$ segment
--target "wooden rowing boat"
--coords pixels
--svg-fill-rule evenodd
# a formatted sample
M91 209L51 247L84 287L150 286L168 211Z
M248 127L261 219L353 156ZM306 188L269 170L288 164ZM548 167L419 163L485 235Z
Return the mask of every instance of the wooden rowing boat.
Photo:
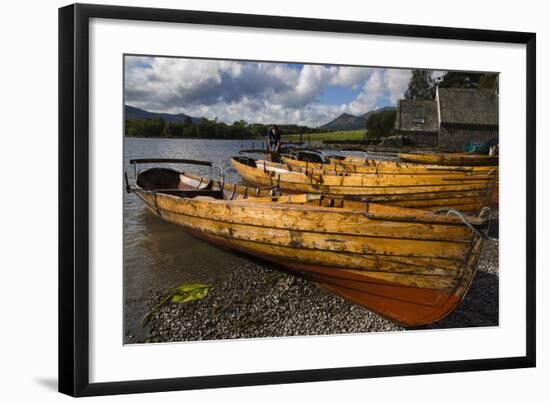
M215 244L273 262L305 276L322 287L350 301L377 313L404 326L417 326L437 321L451 312L464 296L474 276L482 244L481 228L487 226L486 218L436 214L420 210L386 206L321 195L306 194L279 196L266 196L273 189L259 189L207 179L165 168L151 168L139 174L135 186L127 185L127 190L140 198L150 210L162 219L179 225L193 235Z
M266 161L258 162L253 159L242 157L234 157L231 161L233 166L246 182L258 187L275 187L284 193L321 193L358 199L395 206L432 210L444 207L450 207L468 213L478 213L483 207L488 205L495 181L496 173L492 171L486 174L453 173L452 175L440 174L339 174L323 174L317 175L291 171L283 164L271 163Z
M451 165L457 165L464 166L468 165L473 166L481 166L485 165L494 166L498 165L499 156L491 156L482 154L464 153L399 153L399 159L404 162L410 162L428 164Z
M286 156L281 156L281 160L290 170L315 175L323 174L325 175L346 173L353 174L444 174L463 173L486 174L494 170L496 175L495 184L491 196L491 204L498 205L499 201L499 189L498 166L472 166L450 165L438 165L414 163L406 163L395 160L380 160L368 159L355 156L339 157L328 157L326 163L304 161Z
M281 160L287 167L293 171L312 173L320 172L326 174L342 173L379 174L440 174L463 173L485 174L493 170L498 170L498 166L454 166L436 165L412 163L404 163L397 160L378 160L362 158L354 156L342 157L327 157L327 163L304 161L282 155Z

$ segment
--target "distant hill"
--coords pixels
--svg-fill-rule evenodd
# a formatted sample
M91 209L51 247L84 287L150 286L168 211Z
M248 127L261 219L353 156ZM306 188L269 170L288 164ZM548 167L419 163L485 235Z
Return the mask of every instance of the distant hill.
M370 111L364 114L359 116L355 116L347 113L343 113L335 119L326 124L322 125L320 128L324 129L333 130L353 130L364 129L367 121L371 116L380 112L388 110L395 109L395 107L391 106L387 106L374 110Z
M369 118L370 116L387 110L393 110L397 108L393 106L387 106L374 110L372 110L366 113L361 116L362 117L365 119L365 123Z
M352 130L361 129L365 127L366 120L360 116L356 116L346 113L344 113L339 116L333 120L328 123L321 126L320 128L324 129L333 130Z
M125 105L125 119L145 120L150 119L161 119L167 122L183 122L187 116L186 114L182 113L178 114L162 113L150 112L142 109L127 105ZM201 118L195 117L191 117L193 123L199 123L201 120Z

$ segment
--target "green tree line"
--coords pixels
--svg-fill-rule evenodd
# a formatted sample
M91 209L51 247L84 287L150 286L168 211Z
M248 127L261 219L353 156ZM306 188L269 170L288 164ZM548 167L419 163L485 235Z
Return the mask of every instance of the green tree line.
M236 121L230 125L216 120L211 120L203 118L197 123L192 123L191 118L187 118L182 122L167 122L162 119L127 119L125 122L125 135L129 137L187 138L231 139L248 139L265 135L268 129L272 125L264 124L250 124L242 120ZM325 129L313 128L291 124L278 126L282 135L317 133L322 132L329 132Z
M368 119L366 123L367 134L368 138L375 139L391 135L396 117L396 109L387 110L371 115Z

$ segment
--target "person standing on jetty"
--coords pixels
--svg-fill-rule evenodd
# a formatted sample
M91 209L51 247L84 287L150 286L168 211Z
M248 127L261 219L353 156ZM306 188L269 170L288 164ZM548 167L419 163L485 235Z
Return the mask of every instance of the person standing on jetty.
M280 140L281 138L279 130L277 126L278 125L274 125L268 129L267 136L267 149L272 152L277 152L278 154L280 147Z

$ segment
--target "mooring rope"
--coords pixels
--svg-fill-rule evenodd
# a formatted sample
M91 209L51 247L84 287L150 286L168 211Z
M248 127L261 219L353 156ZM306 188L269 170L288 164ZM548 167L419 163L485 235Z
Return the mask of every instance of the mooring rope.
M455 209L451 208L439 208L434 211L435 214L440 214L445 213L449 216L454 215L460 218L463 224L465 225L475 234L486 240L497 241L497 240L488 236L487 234L473 226L467 219L465 215L461 212ZM484 214L488 208L483 208L481 214Z

